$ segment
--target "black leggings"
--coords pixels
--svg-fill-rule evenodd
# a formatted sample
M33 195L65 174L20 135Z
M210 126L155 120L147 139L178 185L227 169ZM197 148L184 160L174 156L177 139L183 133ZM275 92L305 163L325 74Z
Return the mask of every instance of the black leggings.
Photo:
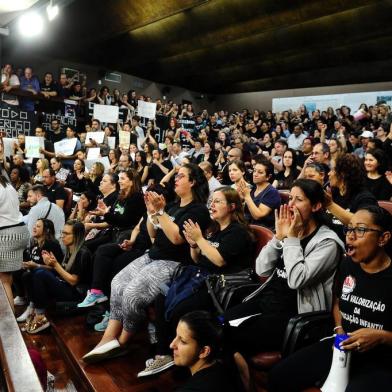
M92 288L101 290L110 295L110 285L113 277L134 260L144 254L145 250L133 249L126 251L122 250L118 244L114 243L107 244L103 244L97 249L94 257L93 270Z
M281 350L284 336L289 320L295 314L279 313L274 314L263 314L251 318L245 321L237 327L228 327L228 343L232 351L238 351L244 354L249 355L265 351L272 351ZM259 299L257 297L247 302L240 304L228 310L224 313L224 318L225 322L248 316L253 314L262 313L259 303Z
M269 374L269 386L268 391L273 392L300 392L307 388L316 386L321 387L329 374L332 358L332 352L333 339L331 338L302 349L280 362ZM392 365L384 361L373 358L370 361L368 355L365 361L363 353L352 352L350 375L350 381L345 392L352 392L387 391L391 389L392 383L392 370L386 367Z

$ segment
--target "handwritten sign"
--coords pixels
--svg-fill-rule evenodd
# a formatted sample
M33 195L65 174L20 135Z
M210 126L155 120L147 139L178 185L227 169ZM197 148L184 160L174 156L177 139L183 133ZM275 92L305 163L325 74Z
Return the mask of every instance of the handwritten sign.
M40 152L40 148L44 148L44 138L42 137L30 136L26 136L25 139L26 157L29 158L40 158L45 157Z
M139 99L138 104L138 114L140 117L144 117L150 119L155 119L156 111L156 103L141 101Z
M67 156L73 155L76 145L77 141L77 138L73 138L69 139L64 139L58 142L54 143L54 148L56 153L63 154Z
M87 156L87 160L95 160L99 158L100 156L100 148L98 148L92 147L88 148Z
M5 132L6 137L10 138L14 138L21 133L27 135L32 135L37 123L37 119L36 115L32 112L22 111L17 109L1 108L0 111L0 130Z
M118 106L108 105L103 105L95 104L94 107L93 117L103 122L112 123L117 123L119 116L119 108Z
M119 146L125 148L129 148L130 144L130 132L125 131L121 130L119 132Z
M88 140L91 139L95 141L100 144L103 143L104 137L104 132L102 131L98 131L96 132L88 132L86 135L86 141L90 141Z

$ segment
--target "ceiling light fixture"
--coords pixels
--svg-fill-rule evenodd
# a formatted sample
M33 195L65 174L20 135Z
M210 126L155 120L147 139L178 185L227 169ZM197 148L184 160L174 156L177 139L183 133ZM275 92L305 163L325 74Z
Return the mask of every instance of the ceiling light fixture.
M44 25L44 21L41 15L36 12L30 12L21 16L19 19L18 25L20 33L27 38L34 37L41 34L43 30Z
M53 0L51 0L46 9L49 21L50 21L54 20L57 16L59 12L59 8L58 5L54 5L53 2Z

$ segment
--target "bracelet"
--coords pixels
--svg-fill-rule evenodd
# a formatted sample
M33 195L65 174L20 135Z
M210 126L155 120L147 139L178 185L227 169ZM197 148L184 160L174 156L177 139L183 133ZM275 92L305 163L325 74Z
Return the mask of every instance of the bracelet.
M343 329L341 325L334 327L333 330L335 332L340 328L342 328Z
M193 249L199 248L198 247L197 243L196 245L191 245L189 246Z

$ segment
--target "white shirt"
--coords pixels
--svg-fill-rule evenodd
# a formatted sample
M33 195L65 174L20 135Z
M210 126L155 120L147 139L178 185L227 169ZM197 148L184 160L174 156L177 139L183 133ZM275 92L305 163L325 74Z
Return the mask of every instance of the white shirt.
M8 184L4 187L0 184L0 227L15 225L21 222L22 218L19 208L19 200L17 191L13 187L12 185Z
M6 92L2 92L2 101L3 101L10 105L18 105L19 103L18 98L12 94L11 95L12 89L10 93ZM10 77L9 82L9 86L15 86L20 85L19 79L17 75L13 74ZM1 83L3 83L6 79L6 75L2 73L1 78Z
M55 235L56 239L60 239L61 232L63 228L65 221L64 212L60 207L53 203L49 202L48 197L43 197L37 204L30 209L29 214L23 217L23 221L27 224L30 235L31 237L32 235L33 228L37 220L45 217L49 210L49 206L51 205L51 208L47 218L53 222L55 230Z

